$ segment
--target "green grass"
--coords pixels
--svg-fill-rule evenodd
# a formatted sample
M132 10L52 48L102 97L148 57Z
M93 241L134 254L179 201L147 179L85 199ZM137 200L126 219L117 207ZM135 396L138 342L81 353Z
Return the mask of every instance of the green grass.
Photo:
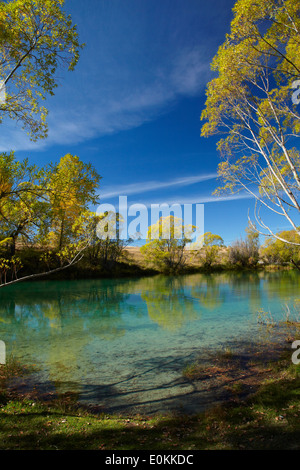
M291 364L291 353L289 349L280 360L268 365L268 378L259 383L257 391L246 400L239 399L238 395L244 384L240 381L232 388L232 400L224 405L220 405L204 413L191 416L162 415L150 416L139 416L95 415L75 405L71 400L64 399L43 403L30 399L21 399L4 391L0 396L0 450L45 450L103 449L108 450L182 450L223 449L300 449L300 366ZM1 367L2 376L19 373L19 368L15 364L13 371L9 370L5 371L6 366Z

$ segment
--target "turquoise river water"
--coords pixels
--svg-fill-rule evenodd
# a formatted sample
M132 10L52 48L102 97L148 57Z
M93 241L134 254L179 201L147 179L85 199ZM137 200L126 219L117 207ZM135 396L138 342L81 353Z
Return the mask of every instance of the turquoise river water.
M219 350L229 343L256 340L259 334L257 314L262 309L270 312L275 319L280 319L288 307L295 311L300 300L300 273L292 271L268 273L227 273L207 275L199 274L174 277L159 276L135 279L118 279L67 281L42 281L31 283L21 283L2 289L0 293L0 340L5 341L7 357L11 355L27 365L35 365L35 371L18 386L37 388L42 393L73 392L81 403L94 405L104 411L146 412L167 411L181 408L186 411L201 408L201 390L196 390L182 376L182 369L205 351Z

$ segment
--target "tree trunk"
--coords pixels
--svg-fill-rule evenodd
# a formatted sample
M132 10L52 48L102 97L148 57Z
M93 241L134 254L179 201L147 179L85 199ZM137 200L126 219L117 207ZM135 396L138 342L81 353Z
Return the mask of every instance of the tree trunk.
M300 268L296 262L292 259L291 260L292 264L299 270L300 270Z
M15 255L16 251L16 239L17 237L13 235L12 237L11 235L11 239L12 239L10 243L10 256L13 257Z

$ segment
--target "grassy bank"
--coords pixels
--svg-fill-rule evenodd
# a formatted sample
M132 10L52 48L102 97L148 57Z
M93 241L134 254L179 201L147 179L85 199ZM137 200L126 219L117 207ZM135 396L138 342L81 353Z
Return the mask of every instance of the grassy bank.
M292 364L290 344L286 343L286 348L281 350L280 357L265 361L258 357L249 357L248 362L242 365L230 351L224 351L215 357L216 364L210 364L210 370L198 369L195 365L182 372L190 375L192 380L209 380L208 375L212 375L214 382L222 376L223 385L227 386L228 398L226 402L204 413L190 416L177 415L133 416L97 415L73 402L71 396L63 396L47 402L41 402L29 395L23 397L9 393L5 389L5 384L9 377L27 372L16 361L10 362L5 366L1 366L0 384L2 389L0 397L0 449L49 450L95 449L118 450L148 450L257 449L300 449L300 366ZM234 371L239 374L235 381L228 381L228 377L234 375ZM217 363L218 370L213 370Z

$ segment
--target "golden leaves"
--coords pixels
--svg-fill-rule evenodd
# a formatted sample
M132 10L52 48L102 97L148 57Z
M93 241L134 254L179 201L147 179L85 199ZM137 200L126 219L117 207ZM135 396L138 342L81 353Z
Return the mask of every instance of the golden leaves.
M0 2L0 58L1 62L0 75L6 82L7 99L5 105L6 116L21 121L33 140L47 137L46 110L40 103L48 94L53 95L53 91L57 85L55 75L58 67L63 63L72 71L79 60L79 52L82 47L79 43L76 27L72 25L72 20L64 11L62 7L64 2L60 0L12 0L8 3Z

